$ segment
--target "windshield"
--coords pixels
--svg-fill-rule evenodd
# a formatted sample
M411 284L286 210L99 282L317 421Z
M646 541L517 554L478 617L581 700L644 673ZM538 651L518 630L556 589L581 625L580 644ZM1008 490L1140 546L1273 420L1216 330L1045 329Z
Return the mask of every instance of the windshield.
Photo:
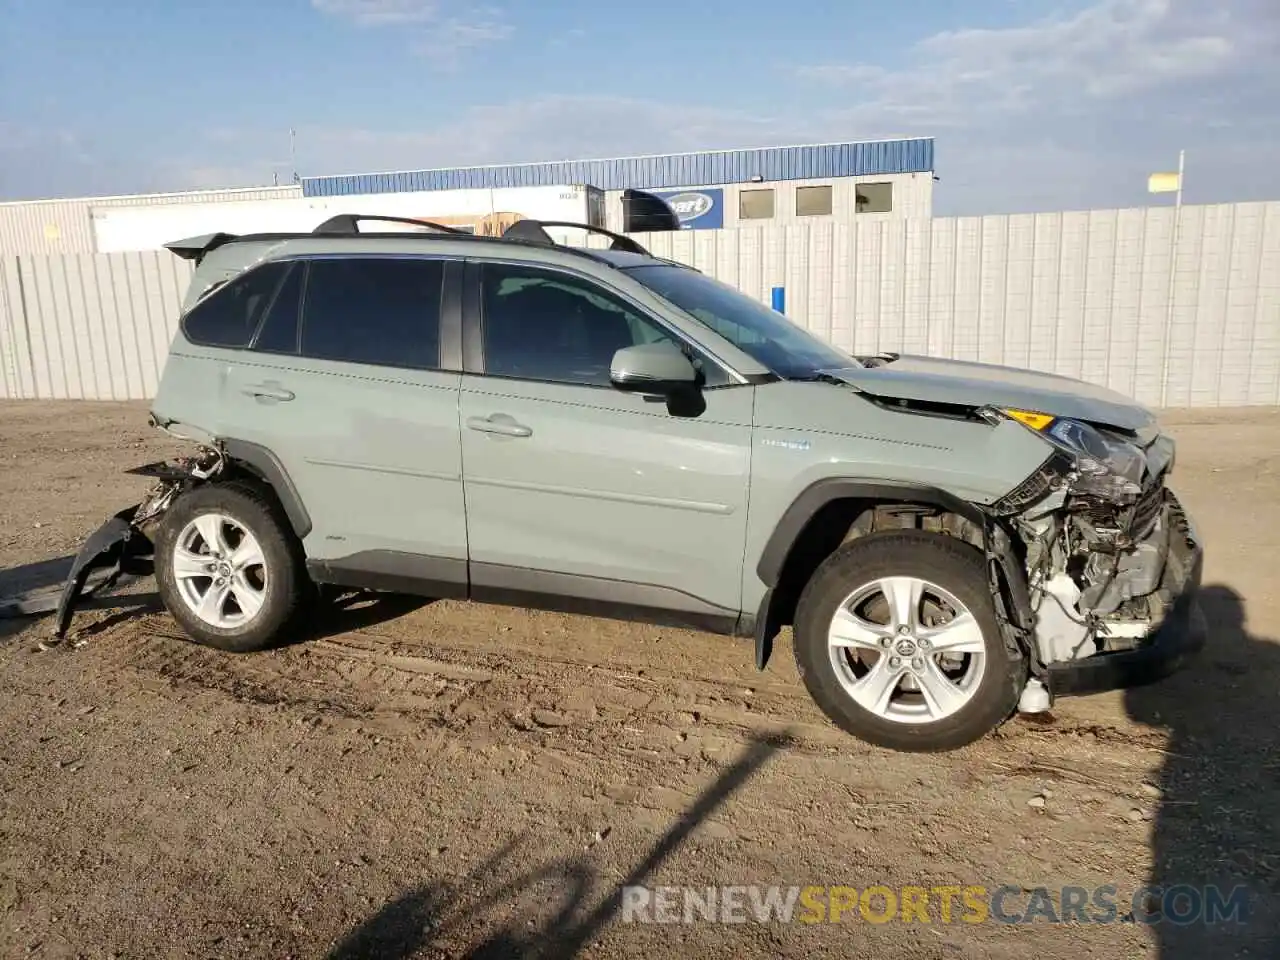
M859 366L855 359L814 336L765 305L724 283L692 270L676 266L648 265L629 270L636 279L710 328L779 376L788 379L812 379L821 371Z

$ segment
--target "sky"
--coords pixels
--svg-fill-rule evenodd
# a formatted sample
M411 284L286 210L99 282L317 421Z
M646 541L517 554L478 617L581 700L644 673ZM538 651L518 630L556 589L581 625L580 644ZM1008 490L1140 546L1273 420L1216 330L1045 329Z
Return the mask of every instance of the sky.
M1280 199L1280 0L801 0L647 0L641 4L592 0L76 0L0 0L0 200L256 185L301 176L917 136L936 137L935 214L950 215L1137 206L1169 199L1146 194L1148 173L1176 168L1179 149L1186 149L1185 203Z

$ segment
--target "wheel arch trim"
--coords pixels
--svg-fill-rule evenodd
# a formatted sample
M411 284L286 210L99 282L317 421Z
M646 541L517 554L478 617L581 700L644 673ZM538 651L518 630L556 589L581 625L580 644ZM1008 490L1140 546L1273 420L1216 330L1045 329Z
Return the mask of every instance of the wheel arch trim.
M816 481L800 493L781 516L765 544L756 567L757 574L768 589L776 587L792 549L802 533L819 510L837 500L853 499L885 503L919 503L937 506L955 513L974 522L982 529L985 525L985 515L977 506L938 487L902 482L848 478L827 478Z
M247 470L269 486L279 501L294 533L300 539L306 537L312 529L312 521L298 491L283 464L275 454L266 447L252 442L234 439L221 439L220 445L227 458Z

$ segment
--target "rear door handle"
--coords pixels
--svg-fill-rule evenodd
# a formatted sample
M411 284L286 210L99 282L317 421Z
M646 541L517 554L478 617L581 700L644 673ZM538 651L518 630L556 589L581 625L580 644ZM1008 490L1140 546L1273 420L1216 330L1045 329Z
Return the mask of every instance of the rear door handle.
M487 417L469 417L466 421L466 425L470 429L485 433L503 436L522 438L532 436L532 429L518 422L508 415L499 413Z
M251 384L243 388L243 393L260 400L281 401L289 401L295 399L295 394L278 383L273 381L256 384Z

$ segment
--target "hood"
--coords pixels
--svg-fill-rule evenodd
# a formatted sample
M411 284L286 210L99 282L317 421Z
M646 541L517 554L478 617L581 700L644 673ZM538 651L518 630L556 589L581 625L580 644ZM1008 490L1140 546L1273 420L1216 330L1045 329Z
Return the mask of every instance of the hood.
M891 399L974 406L991 405L1039 412L1132 431L1147 441L1154 435L1155 417L1145 407L1119 392L1075 379L1037 371L973 362L936 359L922 356L902 355L876 365L829 371L832 375L866 394Z

